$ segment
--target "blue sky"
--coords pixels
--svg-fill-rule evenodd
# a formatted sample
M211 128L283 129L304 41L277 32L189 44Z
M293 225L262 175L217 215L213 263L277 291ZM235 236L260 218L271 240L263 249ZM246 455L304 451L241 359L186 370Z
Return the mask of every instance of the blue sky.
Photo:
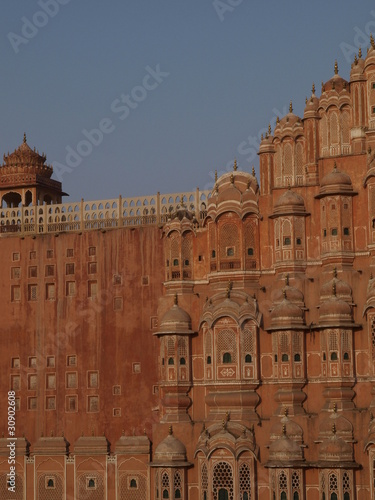
M47 160L54 165L56 178L62 181L71 202L83 198L89 200L154 194L191 191L198 187L206 189L212 186L215 169L223 173L236 156L240 169L251 170L253 163L258 171L257 147L260 134L276 116L285 114L292 98L295 114L302 115L306 96L310 95L313 80L319 96L321 83L333 76L334 60L338 60L340 75L348 79L355 48L360 44L365 48L369 31L375 32L375 6L371 0L294 1L210 0L2 0L0 24L0 54L2 65L0 76L0 154L12 151L22 142L23 133L27 132L28 144L47 154Z

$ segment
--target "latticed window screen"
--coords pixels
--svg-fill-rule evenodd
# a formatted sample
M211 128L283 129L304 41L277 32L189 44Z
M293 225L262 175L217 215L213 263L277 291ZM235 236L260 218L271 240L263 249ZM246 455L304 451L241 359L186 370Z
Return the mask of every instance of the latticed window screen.
M330 118L330 140L331 144L338 144L339 142L339 126L337 114L336 112L332 112Z
M185 338L179 338L178 341L178 356L186 358L188 354L187 343L187 339Z
M342 348L344 352L349 352L351 349L351 339L350 332L346 330L342 332L342 338L341 336L342 342Z
M6 473L0 476L0 500L7 500L11 498L15 500L23 500L24 496L23 493L23 481L22 477L18 474L16 474L15 483L15 493L8 492L8 485Z
M286 175L291 176L293 172L292 159L292 146L289 144L285 144L284 149L284 175Z
M349 493L350 495L351 489L351 483L349 475L346 471L343 475L342 482L343 489L343 493Z
M338 332L335 330L329 332L329 350L332 351L338 351Z
M233 487L233 473L231 465L226 462L219 462L214 466L212 483L213 499L218 500L218 496L220 489L225 489L228 493L228 499L233 500L234 496Z
M171 356L172 358L175 354L175 342L173 338L168 338L167 343L167 356L169 357Z
M212 355L212 334L211 330L209 330L206 332L205 339L205 351L206 357Z
M161 497L164 498L169 498L170 496L170 485L169 476L167 472L163 472L162 474L161 483ZM167 491L167 496L166 494Z
M289 351L289 335L286 333L281 333L280 336L280 348L282 353L288 353Z
M171 241L170 245L171 251L171 255L172 265L174 259L179 259L179 242L178 237L179 236L175 235L171 237Z
M174 477L174 497L177 498L182 498L182 480L181 475L179 471L176 471Z
M375 358L375 314L369 317L369 326L372 350L372 359L374 362Z
M282 224L282 234L283 238L290 237L291 237L291 224L289 220L284 220Z
M61 477L57 475L51 474L44 474L39 477L38 484L38 500L63 500L63 482Z
M288 493L288 484L287 477L284 471L279 472L278 481L279 494L282 495L283 493L286 494Z
M341 210L342 218L342 226L344 227L351 228L352 224L351 204L351 200L348 198L344 198L341 203L342 211ZM351 230L350 233L348 234L351 234ZM347 208L344 207L346 206Z
M275 238L275 248L278 248L280 245L280 223L277 219L274 224Z
M146 477L141 474L122 474L120 478L120 500L147 500L147 486Z
M294 353L302 353L302 334L299 332L294 332L293 335L293 349Z
M296 174L298 177L302 177L304 172L303 173L304 160L303 153L304 155L303 144L299 142L299 143L296 144L295 157L296 155Z
M236 335L234 331L230 329L225 329L218 332L217 337L217 362L222 364L223 358L223 353L230 353L232 362L235 363L237 362L237 352L236 339Z
M255 232L255 228L253 224L252 223L248 223L245 227L245 243L246 253L248 248L252 248L254 252L254 256L256 252Z
M183 265L188 266L186 265L191 265L192 242L192 238L191 234L185 236L182 242L182 257Z
M321 141L323 148L327 147L328 143L328 136L327 117L325 113L320 121Z
M338 223L338 215L337 204L337 200L333 199L330 199L328 205L328 222L329 228L332 228L337 227Z
M296 238L301 238L303 243L304 237L304 231L305 225L304 218L302 218L298 217L300 218L295 218L294 225L295 234Z
M328 483L329 489L329 493L337 493L338 491L338 482L337 475L333 473L331 473L330 475L329 473Z
M245 328L242 332L242 355L244 355L248 354L253 355L254 353L255 348L254 343L255 343L254 336L254 331L248 328Z
M277 145L276 149L275 158L275 174L276 186L280 186L282 181L281 162L281 155L280 148L281 150L281 145Z
M225 223L220 229L220 256L223 258L227 257L227 248L229 247L234 249L234 256L238 256L239 246L239 238L238 229L236 225L232 223Z
M204 494L206 491L206 498L208 495L208 471L206 463L204 463L202 464L201 473L201 484L202 498L204 498Z
M94 473L86 473L79 476L78 481L78 500L88 500L86 499L95 500L105 500L105 492L103 476ZM94 487L90 487L90 479L94 479Z
M350 115L349 111L344 110L342 113L341 117L342 131L342 140L343 144L350 144L350 124L351 120L350 119Z
M301 473L298 471L293 471L291 480L292 484L292 495L294 496L296 492L299 495L301 492Z
M212 222L209 226L209 232L210 244L210 248L211 254L214 249L216 252L216 225L213 223Z
M251 479L250 468L246 463L245 465L244 463L240 465L239 472L239 478L240 496L240 500L244 499L245 493L247 494L247 499L250 500L251 498Z

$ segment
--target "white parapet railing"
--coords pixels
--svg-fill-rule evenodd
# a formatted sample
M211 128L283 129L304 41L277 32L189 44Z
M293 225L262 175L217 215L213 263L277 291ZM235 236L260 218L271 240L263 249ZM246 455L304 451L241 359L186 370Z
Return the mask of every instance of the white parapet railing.
M0 209L0 236L12 235L16 236L68 232L78 232L102 229L109 229L118 227L160 225L164 224L172 213L184 207L195 213L196 219L201 220L206 216L208 198L211 191L200 191L197 187L196 191L180 194L157 194L153 196L122 198L94 201L84 201L51 205L44 205L20 207L4 207Z

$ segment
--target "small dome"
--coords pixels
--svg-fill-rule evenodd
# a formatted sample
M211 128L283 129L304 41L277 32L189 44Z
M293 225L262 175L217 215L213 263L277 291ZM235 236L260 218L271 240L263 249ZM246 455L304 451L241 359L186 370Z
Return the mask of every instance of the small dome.
M291 439L285 435L280 438L272 443L269 448L269 461L278 461L286 463L291 462L299 461L303 461L303 454L301 446Z
M24 173L22 172L34 173L43 177L50 178L53 172L53 168L45 163L46 159L45 154L41 155L36 151L31 149L27 143L25 133L23 142L14 152L3 157L4 162L1 167L2 173Z
M351 187L352 185L351 179L349 175L345 173L338 170L335 163L335 165L333 171L325 176L324 177L321 182L321 187L335 186L340 185L346 185Z
M296 442L302 443L303 437L303 432L301 427L297 423L290 419L286 416L285 416L272 425L270 432L270 437L271 441L278 439L283 435L284 430L287 437Z
M340 414L335 411L328 417L324 419L320 425L319 430L319 437L326 439L332 436L332 427L334 423L337 436L343 439L348 440L353 440L353 426L350 421Z
M241 192L235 187L233 183L229 183L231 184L227 185L221 189L219 189L219 193L218 195L217 202L218 204L229 201L235 201L240 202L241 200Z
M374 65L375 65L375 44L374 39L372 34L370 38L371 42L371 47L369 48L365 58L365 64L364 62L365 71L369 66Z
M333 279L329 281L322 286L320 290L320 299L322 303L326 300L332 297L333 289L335 289L336 296L341 299L347 301L352 301L352 290L349 284L344 281L337 279L337 274L335 269L334 271L334 275Z
M319 99L316 97L315 92L315 88L313 85L313 89L311 97L307 100L306 105L304 111L304 119L312 116L316 116L317 110L319 106Z
M186 449L184 445L180 440L173 436L172 430L170 428L170 433L156 448L154 456L154 464L164 464L166 465L171 464L186 464Z
M323 461L334 462L349 462L353 461L353 454L352 445L346 442L335 434L331 438L326 440L321 443L319 451L319 459Z
M274 303L280 303L284 298L284 291L289 301L295 304L303 305L304 303L304 296L302 292L298 289L294 287L287 285L285 285L283 289L279 289L275 290L272 294L272 298Z
M175 296L175 302L173 306L165 313L161 321L160 326L157 332L157 335L163 334L174 333L192 334L193 332L191 329L191 318L189 314L177 304L177 296Z
M290 188L282 194L275 203L272 217L280 214L292 213L301 214L306 214L305 205L303 197L291 189Z
M286 293L284 290L284 297L283 301L274 308L271 313L271 322L272 326L297 326L303 324L304 315L302 309L288 300L286 297Z
M359 77L363 77L364 68L365 66L365 61L362 57L361 50L358 59L355 55L355 59L351 66L350 79L350 81L355 81Z
M346 302L340 299L333 295L330 299L324 301L320 308L319 316L320 320L320 324L325 324L348 323L352 323L352 316L351 309L350 305Z
M337 61L335 62L334 71L335 73L333 77L324 84L322 86L322 92L327 92L333 90L334 90L339 93L344 89L350 88L349 87L349 83L344 79L340 76L338 74L338 68Z

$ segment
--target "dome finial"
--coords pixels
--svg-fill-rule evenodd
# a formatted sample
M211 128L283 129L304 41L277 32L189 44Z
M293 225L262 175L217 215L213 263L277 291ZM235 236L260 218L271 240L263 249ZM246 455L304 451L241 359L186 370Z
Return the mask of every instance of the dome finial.
M305 105L307 105L308 101L307 97L305 97Z
M276 118L276 124L279 124L280 123L280 119L278 115Z
M233 170L236 171L237 171L237 167L238 169L237 165L237 161L235 157L234 161Z
M26 144L27 142L26 133L24 133L23 139L23 143Z
M312 88L312 95L316 94L315 93L315 84L313 81Z
M325 88L323 80L321 83L321 93L323 94L325 92Z
M361 58L362 56L362 50L360 46L359 48L358 57Z
M289 286L289 274L288 272L285 276L285 285L288 286Z
M358 59L356 54L355 53L354 60L354 64L357 65L358 63Z
M335 436L336 434L336 427L335 422L332 426L332 432Z
M272 131L270 122L269 124L268 129L268 134L271 135L271 131Z
M334 281L332 285L332 290L333 296L336 296L336 284Z
M252 169L252 174L254 178L255 176L255 168L253 164Z
M292 113L293 112L293 108L292 101L291 99L289 107L289 112Z
M338 403L334 402L333 407L333 412L336 413L337 413L337 404Z
M286 426L284 423L282 427L282 432L283 436L286 436Z
M261 141L263 141L264 137L262 132L261 137Z
M337 278L337 269L334 265L333 272L333 277L336 278Z
M227 425L226 419L225 421L223 418L222 423L222 429L225 430Z
M285 298L286 300L287 296L286 292L285 287L282 292L284 300Z
M372 34L371 32L370 39L371 45L374 50L375 48L375 42Z
M178 305L178 297L177 292L174 296L174 305Z
M234 177L233 172L230 177L230 181L233 185L234 183Z
M215 171L215 182L217 182L218 178L218 174L216 169Z
M171 424L169 427L169 435L173 435L173 428Z
M288 407L284 407L284 416L287 417L288 417Z
M335 60L334 71L335 75L339 74L338 73L338 65L337 60Z
M333 171L336 172L337 170L337 165L335 160L334 165Z

